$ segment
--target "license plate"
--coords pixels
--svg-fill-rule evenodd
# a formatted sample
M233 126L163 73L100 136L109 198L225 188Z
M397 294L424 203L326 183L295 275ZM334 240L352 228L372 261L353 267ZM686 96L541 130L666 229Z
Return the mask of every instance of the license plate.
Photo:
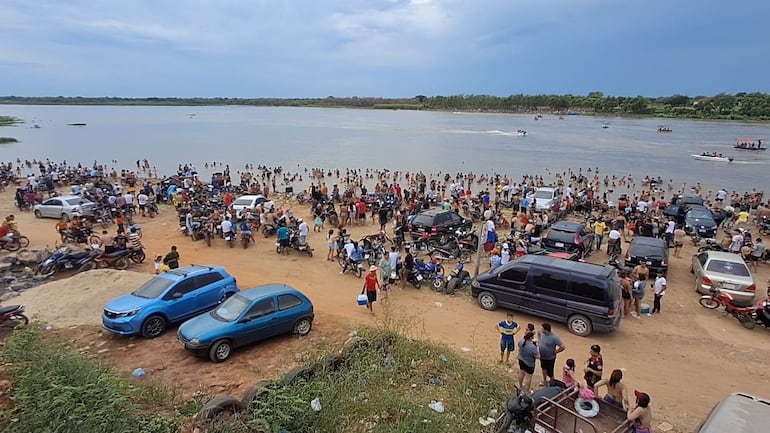
M698 232L701 233L705 233L708 231L705 229L699 229Z
M232 239L229 237L230 236L226 237L225 238L226 241L230 241Z
M371 256L369 254L365 254L364 258L367 259Z
M564 247L564 243L560 242L555 242L555 247L559 248L563 248Z
M725 289L729 289L732 290L736 289L736 285L734 284L727 283L723 283L722 285Z
M423 276L421 275L417 275L416 277L417 281L421 281L423 280Z

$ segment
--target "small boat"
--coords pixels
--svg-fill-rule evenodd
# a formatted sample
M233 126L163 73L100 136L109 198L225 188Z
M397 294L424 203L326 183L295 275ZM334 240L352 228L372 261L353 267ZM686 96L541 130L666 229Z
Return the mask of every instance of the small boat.
M86 123L69 123L66 125L71 126L86 126Z
M695 154L690 155L697 160L715 162L726 162L728 163L733 162L734 158L725 156L720 153L710 152L705 152L699 155Z
M514 133L518 136L525 136L527 135L527 131L522 129L517 129L516 133Z
M539 121L539 117L537 116L535 116L533 120L537 121L538 119Z
M758 138L738 138L733 148L740 150L759 151L763 151L767 150L767 146L763 141L765 139Z
M672 132L672 129L669 127L664 125L660 125L659 127L658 125L657 131L660 133L668 133Z
M608 129L609 127L609 122L603 122L602 127L602 129Z

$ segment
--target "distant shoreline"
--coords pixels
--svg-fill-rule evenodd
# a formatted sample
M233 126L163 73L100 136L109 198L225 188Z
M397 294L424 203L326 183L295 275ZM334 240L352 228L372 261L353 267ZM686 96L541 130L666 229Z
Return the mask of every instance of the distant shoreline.
M593 92L586 96L562 95L512 95L508 97L481 95L428 96L419 95L409 98L348 97L306 98L172 98L151 97L147 98L92 97L32 97L0 96L0 105L69 105L92 106L173 106L196 107L221 106L341 108L384 110L403 110L472 113L568 116L572 115L619 118L644 118L770 122L770 94L755 93L730 95L722 94L711 97L690 97L679 95L658 98L605 96L600 92Z

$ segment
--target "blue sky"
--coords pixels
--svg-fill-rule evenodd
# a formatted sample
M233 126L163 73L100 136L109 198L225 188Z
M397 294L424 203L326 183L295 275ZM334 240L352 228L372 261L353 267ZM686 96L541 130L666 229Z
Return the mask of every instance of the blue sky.
M1 0L3 22L0 31L0 95L34 96L209 97L292 97L361 96L410 97L415 95L488 94L496 95L558 93L584 94L596 90L613 95L709 95L721 92L770 91L770 40L766 28L770 13L770 2L759 0L469 0Z

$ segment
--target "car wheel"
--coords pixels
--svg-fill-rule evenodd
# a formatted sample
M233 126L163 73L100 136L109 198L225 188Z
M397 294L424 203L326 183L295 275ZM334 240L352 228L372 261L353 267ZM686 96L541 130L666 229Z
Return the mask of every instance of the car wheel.
M71 220L70 216L66 213L62 213L60 217L66 221L70 221Z
M42 218L42 214L40 210L34 210L34 214L37 219Z
M212 345L209 351L209 356L212 362L222 362L226 360L230 356L232 349L231 343L226 340L219 340Z
M167 325L166 321L162 316L158 315L153 315L146 319L143 323L141 329L142 337L150 339L155 338L161 335L165 330Z
M308 318L302 318L296 322L294 328L293 332L300 336L304 336L308 334L311 330L312 326L312 321Z
M567 324L570 331L574 334L582 337L586 337L592 333L592 324L590 320L586 317L581 315L575 315L570 317Z
M486 291L479 294L478 298L478 302L481 307L482 308L489 311L496 310L497 304L495 296L489 292Z

